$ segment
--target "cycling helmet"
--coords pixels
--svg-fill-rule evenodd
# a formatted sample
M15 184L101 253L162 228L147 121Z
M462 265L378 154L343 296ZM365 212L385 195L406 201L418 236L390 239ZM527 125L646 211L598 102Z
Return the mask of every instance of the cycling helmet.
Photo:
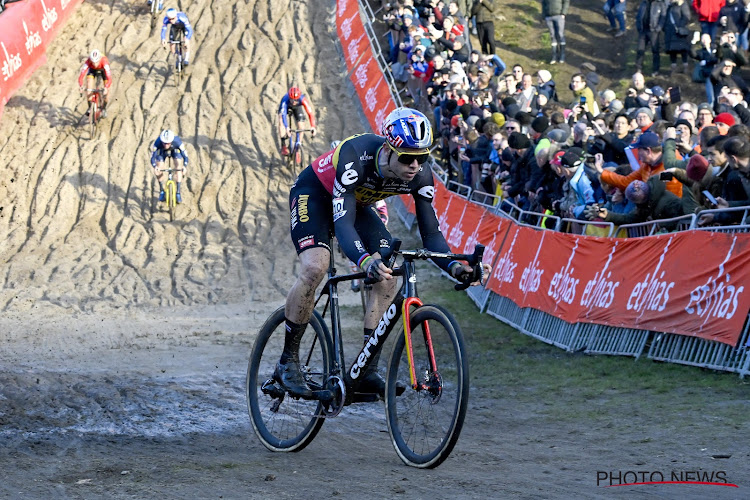
M166 12L166 14L167 18L171 19L175 19L177 16L177 10L174 8L169 8Z
M382 133L391 147L400 149L417 150L424 153L428 152L433 140L431 123L424 114L414 109L408 108L397 108L386 117L382 125Z
M97 49L93 49L90 54L89 59L95 64L99 63L102 57L102 56L101 52Z
M168 143L172 143L175 137L175 136L174 132L169 129L165 129L160 135L160 140L161 138L162 143L166 144Z
M293 100L297 100L300 99L301 95L301 91L300 91L299 87L294 86L289 89L288 94L289 98Z
M336 149L341 142L342 141L336 140L335 140L330 143L330 148L331 150Z

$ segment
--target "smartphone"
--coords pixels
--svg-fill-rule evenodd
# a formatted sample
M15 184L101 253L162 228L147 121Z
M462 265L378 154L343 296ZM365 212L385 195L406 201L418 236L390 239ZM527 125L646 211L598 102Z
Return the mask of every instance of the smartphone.
M586 104L586 100L587 101L585 96L580 96L580 104L582 105Z
M709 191L705 190L702 193L710 203L714 206L718 206L718 203L716 199Z
M681 101L681 91L679 85L678 87L674 87L670 89L670 102L673 103L677 103Z
M665 181L669 181L673 180L674 176L672 172L669 172L665 171L660 173L660 180Z

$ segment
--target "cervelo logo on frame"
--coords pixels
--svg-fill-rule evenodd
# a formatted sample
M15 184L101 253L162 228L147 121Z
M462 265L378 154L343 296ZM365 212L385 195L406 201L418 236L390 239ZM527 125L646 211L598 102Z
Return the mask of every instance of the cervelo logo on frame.
M725 266L732 256L737 240L735 235L732 239L732 244L719 268L716 277L709 276L704 284L694 288L690 293L690 301L684 310L689 314L694 314L705 319L699 328L702 329L712 316L725 319L731 319L737 311L739 298L745 287L741 285L737 287L731 284L731 275L726 271Z
M352 379L356 379L360 374L362 369L372 354L370 349L378 345L380 338L385 332L393 319L396 315L397 310L396 305L392 303L380 319L378 326L362 349L355 363L353 363L350 369L350 375Z
M29 30L25 20L22 22L23 26L26 36L25 46L28 55L31 55L34 49L42 44L42 40L40 35L38 31L33 32Z
M49 31L54 25L58 18L58 15L55 8L49 9L45 6L44 0L41 0L42 7L44 12L42 19L42 27L45 32Z

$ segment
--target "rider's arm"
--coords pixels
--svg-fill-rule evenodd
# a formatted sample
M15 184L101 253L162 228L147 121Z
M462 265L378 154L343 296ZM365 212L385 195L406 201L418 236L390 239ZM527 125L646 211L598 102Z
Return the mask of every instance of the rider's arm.
M165 16L163 21L163 25L161 31L161 40L163 43L166 39L167 30L170 25L168 16Z
M425 179L422 186L412 192L412 195L415 201L415 208L419 231L422 238L423 245L429 250L437 252L442 252L451 253L450 248L444 236L440 230L438 221L432 204L434 193L434 187L431 170L425 166L425 171L419 175ZM432 259L435 264L452 275L455 266L460 265L458 261L451 261L448 259Z
M288 103L288 96L286 93L282 98L279 107L278 113L280 117L282 123L285 128L289 128L288 117L289 110Z
M79 87L83 87L84 83L84 80L88 72L89 68L89 67L86 61L84 63L79 73L78 82Z
M153 168L157 168L157 162L156 158L160 151L161 147L161 143L160 139L157 139L154 143L151 149L152 152L151 157L151 164Z
M105 86L106 88L110 88L112 83L112 75L110 65L108 59L105 57L103 57L103 68L105 75Z
M355 194L355 187L365 181L364 169L359 160L360 155L350 143L344 142L339 147L335 181L333 191L333 217L335 234L343 252L353 262L361 266L370 255L366 250L354 226L356 218L357 205Z
M185 32L185 36L187 39L191 39L193 34L193 30L191 25L185 13L178 13L178 22L181 22L184 26Z
M173 142L173 148L178 151L179 151L183 158L183 166L187 168L188 162L188 157L187 152L182 140L176 136Z
M313 110L312 105L306 95L301 96L301 102L310 122L311 128L316 128L316 124L315 115Z

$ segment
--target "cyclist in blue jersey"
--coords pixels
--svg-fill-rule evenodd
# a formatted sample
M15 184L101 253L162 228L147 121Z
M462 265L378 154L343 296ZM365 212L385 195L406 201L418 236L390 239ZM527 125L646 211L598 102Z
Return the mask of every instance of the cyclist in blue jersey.
M182 203L181 191L181 183L187 172L188 156L182 141L172 130L167 129L161 132L161 133L152 146L151 164L154 170L154 173L159 183L160 190L159 201L162 202L167 198L164 189L165 172L161 171L165 168L164 164L167 159L171 159L172 167L174 171L173 177L176 183L176 203ZM180 168L179 161L182 160L182 168Z
M434 188L432 171L425 163L429 158L433 137L431 124L421 112L408 108L397 108L385 118L382 128L383 137L373 134L355 135L343 141L334 149L319 157L303 170L290 190L291 236L300 260L299 276L287 296L285 308L286 334L283 352L273 376L292 396L312 398L312 393L299 370L299 345L313 309L316 289L327 272L331 248L331 236L334 232L344 253L372 278L376 279L367 307L364 324L365 343L374 332L380 317L397 292L393 272L381 259L380 249L391 246L392 238L378 214L373 208L373 203L394 195L410 194L414 198L417 221L424 246L431 251L449 252L449 246L440 230L432 203ZM437 260L436 264L463 283L476 283L480 281L469 265L456 261ZM377 372L377 358L362 375L360 391L384 396L384 379ZM484 277L489 276L490 266L483 263Z
M179 31L184 32L184 39L185 51L183 61L184 66L189 66L190 50L190 43L193 34L193 30L187 16L184 12L179 12L174 8L169 8L164 18L161 33L161 44L166 47L168 42L166 37L168 28L170 29L169 36L169 41L174 41ZM174 54L175 48L172 43L170 46L171 53Z

